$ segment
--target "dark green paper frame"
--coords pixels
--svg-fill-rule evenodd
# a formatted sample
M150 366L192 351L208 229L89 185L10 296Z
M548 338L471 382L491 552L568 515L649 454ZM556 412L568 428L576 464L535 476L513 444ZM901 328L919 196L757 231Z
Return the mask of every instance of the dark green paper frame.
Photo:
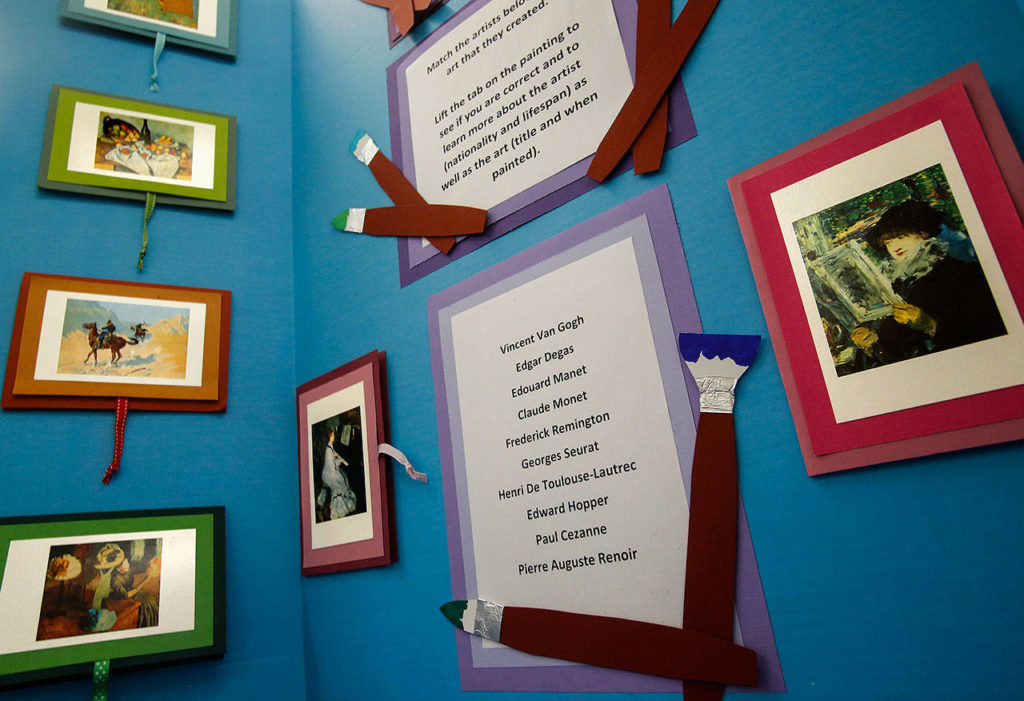
M237 50L237 10L238 0L218 0L217 24L214 37L208 37L142 17L136 18L113 14L85 7L85 0L61 0L60 13L62 17L78 21L99 25L149 37L154 37L159 33L163 33L169 42L235 57Z
M11 540L81 536L86 537L105 533L158 531L188 528L196 529L195 625L193 630L90 643L79 643L43 650L0 654L0 688L70 677L91 676L94 661L111 659L111 671L220 657L225 653L224 506L211 507L73 514L6 518L0 519L0 589L3 583ZM25 606L39 606L40 601L25 602Z
M40 188L144 201L148 192L156 193L158 203L225 210L235 210L236 120L234 116L190 109L96 92L55 84L51 88L38 180ZM197 188L192 186L121 178L101 174L72 171L67 168L75 105L85 103L116 109L149 113L153 115L209 124L216 128L214 152L214 181L212 188Z

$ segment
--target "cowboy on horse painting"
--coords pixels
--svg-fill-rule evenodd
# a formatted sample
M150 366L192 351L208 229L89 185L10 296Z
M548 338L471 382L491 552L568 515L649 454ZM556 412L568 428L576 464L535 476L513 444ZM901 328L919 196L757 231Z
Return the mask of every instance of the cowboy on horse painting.
M109 318L105 326L100 329L99 339L100 347L105 347L108 338L116 332L116 327Z
M192 308L186 305L172 304L160 299L137 298L115 299L95 299L71 297L65 301L60 329L60 341L57 350L56 373L61 376L98 375L123 378L130 382L151 378L176 381L186 380L191 354L195 351L197 368L203 349L202 336L199 342L190 339ZM103 351L110 351L109 361ZM198 323L204 323L201 315Z
M98 362L98 350L105 348L111 351L111 365L115 365L122 357L121 350L127 345L137 345L140 341L136 338L126 338L115 334L116 328L109 319L101 331L97 329L97 324L93 322L84 323L82 327L88 330L88 339L90 351L83 362L87 363L92 356L95 366Z

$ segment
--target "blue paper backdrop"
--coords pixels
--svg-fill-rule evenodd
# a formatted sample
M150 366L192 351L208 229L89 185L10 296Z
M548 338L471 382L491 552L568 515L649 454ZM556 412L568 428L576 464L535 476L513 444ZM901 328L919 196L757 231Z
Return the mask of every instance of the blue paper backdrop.
M1024 23L1019 0L777 3L724 0L683 71L700 136L669 153L662 173L646 177L623 176L404 289L399 289L394 241L338 234L327 223L345 207L388 204L369 174L345 149L356 128L366 129L390 153L384 69L424 33L388 51L382 11L365 3L318 0L241 2L237 61L169 46L160 63L160 94L147 92L151 44L136 37L60 22L56 3L0 0L0 133L4 134L5 169L0 188L0 329L10 328L21 273L34 271L231 289L234 293L229 401L226 414L131 414L123 472L108 488L98 482L111 453L112 414L101 412L5 412L0 415L0 511L2 515L225 504L228 529L228 653L223 660L112 677L113 698L449 699L460 695L452 631L435 608L451 597L425 312L427 296L662 182L669 183L706 330L765 335L759 359L745 378L738 422L742 488L789 691L793 699L1013 698L1024 685L1021 601L1024 481L1021 442L812 479L805 476L774 356L725 184L726 178L975 59L980 62L1017 144L1024 143L1024 56L1019 49ZM154 216L145 274L133 269L141 224L141 204L39 191L34 184L51 82L238 115L238 209L234 215L162 206ZM424 486L396 473L395 497L400 560L388 568L299 579L293 387L374 348L387 350L392 438L432 480ZM85 697L87 681L9 692L3 698L52 699Z
M0 133L4 133L4 170L0 186L0 324L4 365L21 276L28 271L228 289L233 292L228 403L226 414L129 413L122 471L107 487L99 481L112 455L113 413L89 411L0 412L0 515L14 515L157 508L214 504L226 506L228 652L224 659L111 677L111 698L302 698L305 683L298 553L295 462L292 225L291 6L283 2L247 3L239 22L249 36L236 61L168 45L159 63L159 93L149 92L153 40L59 20L57 2L12 2L0 1ZM38 190L35 184L50 87L52 83L234 115L238 121L238 200L235 214L158 205L150 223L150 247L143 274L133 267L141 238L143 203ZM82 680L0 694L10 698L87 698L90 682Z

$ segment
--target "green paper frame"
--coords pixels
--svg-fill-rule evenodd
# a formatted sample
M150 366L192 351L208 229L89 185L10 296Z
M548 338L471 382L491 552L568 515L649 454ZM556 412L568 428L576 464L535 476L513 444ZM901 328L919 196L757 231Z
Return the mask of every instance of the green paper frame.
M91 676L94 661L111 659L111 672L132 668L219 657L225 653L224 506L207 507L21 517L0 519L0 593L8 579L7 567L11 542L16 540L81 537L112 533L126 534L187 529L195 529L195 551L194 626L192 630L93 642L81 642L81 637L68 638L69 644L42 650L0 654L0 689L69 677ZM41 601L25 601L23 606L38 608ZM160 577L173 577L173 573L163 570ZM0 636L8 635L8 631L0 629Z
M216 6L215 13L216 20L213 35L209 36L165 22L140 16L135 17L113 11L86 7L86 0L61 0L60 15L69 19L102 26L150 37L155 37L159 33L163 33L169 42L235 57L237 52L237 0L199 0L203 3L212 3Z
M156 193L158 203L226 210L235 209L236 120L234 116L184 108L101 93L54 84L51 90L38 179L40 188L144 201L148 192ZM187 121L199 126L214 129L213 145L204 145L203 153L212 160L212 183L208 186L162 182L156 179L126 178L94 172L83 172L69 169L68 162L72 146L72 130L76 126L75 111L80 104L117 112L135 112L157 120L167 118Z

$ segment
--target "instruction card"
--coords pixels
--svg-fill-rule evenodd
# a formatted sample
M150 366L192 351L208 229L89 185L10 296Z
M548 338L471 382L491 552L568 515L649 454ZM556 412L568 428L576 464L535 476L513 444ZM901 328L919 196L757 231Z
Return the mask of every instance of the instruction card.
M429 203L473 206L488 210L488 228L484 235L471 237L452 253L455 258L599 184L585 176L589 160L633 87L637 10L635 0L591 0L584 5L550 0L472 0L412 51L387 69L392 123L391 156ZM450 260L420 238L398 242L403 286ZM678 81L670 93L668 149L695 135L692 116Z
M406 71L416 188L430 203L463 204L489 209L517 193L593 153L633 86L611 0L591 0L585 14L574 4L547 0L505 0L486 3L412 63Z

